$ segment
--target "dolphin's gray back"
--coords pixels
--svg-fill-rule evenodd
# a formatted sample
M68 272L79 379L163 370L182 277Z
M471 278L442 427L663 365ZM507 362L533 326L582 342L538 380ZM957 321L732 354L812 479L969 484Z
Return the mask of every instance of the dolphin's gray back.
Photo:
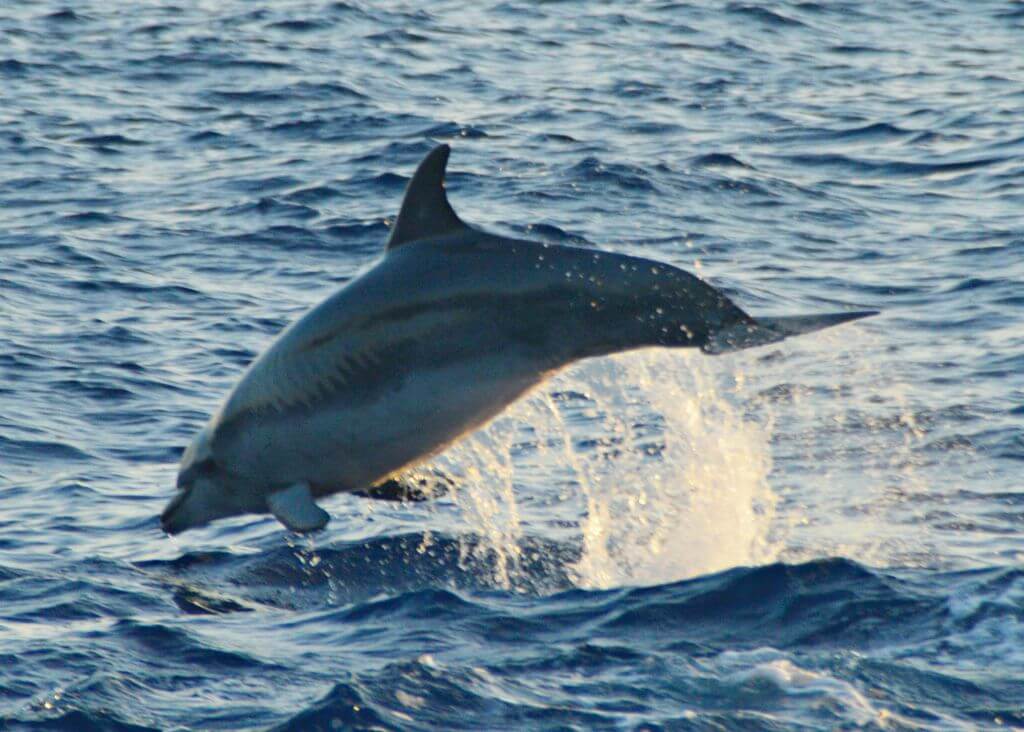
M387 255L398 270L407 261L422 275L427 275L436 294L426 298L432 308L448 301L449 308L487 317L495 335L526 346L533 345L549 367L556 368L578 359L647 346L702 346L713 332L735 324L753 321L723 293L684 270L666 264L627 255L506 238L469 229L456 236L411 245Z

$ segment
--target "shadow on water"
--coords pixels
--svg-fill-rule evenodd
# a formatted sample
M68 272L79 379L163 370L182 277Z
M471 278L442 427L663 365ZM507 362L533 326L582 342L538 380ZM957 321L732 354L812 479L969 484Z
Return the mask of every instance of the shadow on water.
M383 596L395 596L438 588L480 592L495 591L492 555L479 537L454 538L426 533L413 533L318 547L303 539L285 546L277 545L255 554L235 554L228 552L191 552L171 561L155 560L137 564L149 577L166 583L184 613L213 614L250 611L261 604L295 611L354 604ZM521 542L519 566L512 585L505 589L517 594L546 595L573 587L568 568L579 558L579 549L540 538Z

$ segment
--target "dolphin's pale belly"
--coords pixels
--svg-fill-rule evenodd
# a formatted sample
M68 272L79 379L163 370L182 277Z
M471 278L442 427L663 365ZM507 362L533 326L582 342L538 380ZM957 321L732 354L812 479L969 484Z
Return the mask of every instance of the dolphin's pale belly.
M488 421L547 375L531 358L515 355L515 347L505 350L433 363L405 370L382 383L361 386L356 384L278 413L271 409L257 410L222 427L215 425L215 455L226 470L244 477L250 490L268 493L299 481L311 484L316 495L366 488L433 455L459 437Z

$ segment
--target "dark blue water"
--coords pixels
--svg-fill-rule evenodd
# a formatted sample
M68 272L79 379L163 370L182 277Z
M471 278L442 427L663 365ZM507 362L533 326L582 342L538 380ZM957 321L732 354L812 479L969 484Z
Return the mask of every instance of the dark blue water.
M8 0L0 4L0 728L16 730L281 729L959 729L1024 727L1024 4L1013 2L772 3L390 2L56 3ZM650 351L579 365L439 460L459 489L430 505L393 506L341 495L324 503L334 520L315 540L292 537L269 517L240 517L169 540L157 527L183 447L248 364L281 328L377 258L412 167L438 141L454 146L447 187L463 218L499 232L647 256L701 273L753 313L792 314L851 307L884 310L873 320L725 358Z

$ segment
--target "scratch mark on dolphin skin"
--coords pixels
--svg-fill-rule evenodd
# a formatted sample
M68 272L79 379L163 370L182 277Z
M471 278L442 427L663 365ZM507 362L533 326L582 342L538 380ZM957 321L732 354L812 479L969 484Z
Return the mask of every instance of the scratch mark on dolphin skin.
M225 424L270 408L276 415L283 415L297 408L311 410L319 404L336 398L339 394L346 393L354 401L371 398L372 393L383 383L402 376L401 367L388 368L388 364L409 363L400 354L416 344L413 339L404 338L395 341L383 349L369 349L321 359L311 358L287 368L272 367L270 373L276 374L277 378L262 385L261 398L249 400L234 406L224 417ZM356 384L361 386L357 389L351 388Z

